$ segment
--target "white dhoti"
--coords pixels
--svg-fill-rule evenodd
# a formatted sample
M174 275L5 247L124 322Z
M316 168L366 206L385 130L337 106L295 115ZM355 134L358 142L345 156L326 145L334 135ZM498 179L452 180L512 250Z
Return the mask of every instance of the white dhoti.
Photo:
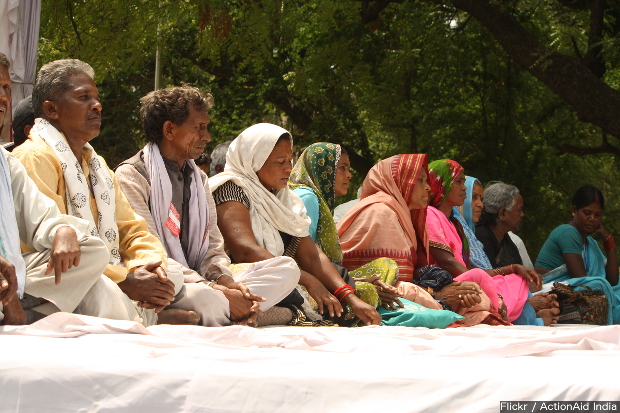
M130 320L141 324L146 327L157 324L158 317L153 309L145 309L139 306L137 301L132 300L110 279L106 276L102 275L100 280L92 287L83 301L74 312L80 314L91 315L105 318L121 320ZM183 286L183 273L173 268L169 268L166 274L169 280L173 282L175 286L175 297L179 294Z
M60 284L55 285L55 273L45 274L51 251L35 252L23 254L26 265L26 283L25 292L37 298L44 298L47 302L32 308L31 310L47 315L60 311L112 319L133 321L148 326L157 324L157 315L153 310L140 308L136 302L131 300L113 281L103 274L104 270L108 263L109 253L103 242L98 237L86 237L80 243L81 252L80 265L62 273ZM179 293L183 286L183 274L175 270L168 272L168 277L175 285L175 294ZM0 322L4 319L0 302Z
M233 276L234 281L244 283L251 292L265 298L267 300L260 303L260 308L264 312L285 298L295 288L299 281L300 271L294 260L288 257L277 257L270 259L249 264L249 267ZM223 292L214 289L201 282L196 283L185 283L174 303L167 307L194 311L200 315L202 326L226 326L231 324L229 303ZM173 269L169 259L169 272Z

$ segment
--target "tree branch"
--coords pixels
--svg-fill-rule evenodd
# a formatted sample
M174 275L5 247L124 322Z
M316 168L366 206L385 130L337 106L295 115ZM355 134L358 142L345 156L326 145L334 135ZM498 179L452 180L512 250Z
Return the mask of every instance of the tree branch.
M570 8L573 9L586 9L589 7L591 0L558 0L558 2L565 6Z
M381 11L385 8L391 3L403 3L404 0L374 0L376 1L361 0L362 2L360 13L362 20L362 22L364 25L377 20Z
M610 144L607 138L607 134L603 133L602 136L602 144L596 147L581 147L573 145L567 144L560 145L556 148L559 150L559 154L570 153L576 154L581 156L595 154L607 153L612 154L616 156L620 156L620 148Z
M602 78L606 71L604 59L602 53L602 47L605 11L607 7L606 0L594 0L590 8L590 20L588 44L588 50L583 60L585 65L598 77Z
M620 137L620 92L613 89L593 73L582 61L559 53L545 46L523 27L515 18L505 11L498 2L489 0L449 0L453 6L470 14L482 23L493 35L506 52L522 67L546 85L555 93L575 109L579 120L592 123L613 136ZM431 0L444 6L448 0Z

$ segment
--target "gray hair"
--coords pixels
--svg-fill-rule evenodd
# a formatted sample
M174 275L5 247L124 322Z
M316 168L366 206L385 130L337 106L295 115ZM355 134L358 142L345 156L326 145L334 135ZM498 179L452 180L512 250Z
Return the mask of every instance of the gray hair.
M515 186L503 183L504 182L495 181L488 184L484 191L484 198L483 202L484 206L482 213L477 225L483 225L493 227L497 224L498 215L500 210L503 208L510 212L515 204L515 196L519 194L519 190Z
M5 67L8 71L10 68L10 62L7 56L4 54L0 52L0 65Z
M71 86L71 78L78 75L85 74L94 80L94 71L90 65L78 59L64 59L51 62L43 66L38 73L36 83L33 89L32 96L32 104L35 117L43 117L43 103L46 101L58 101L61 97Z
M226 163L226 156L228 148L232 141L230 140L225 142L218 144L214 149L211 154L210 175L211 176L217 175L216 174L215 166L219 165L224 166Z
M505 208L507 211L511 211L516 202L514 197L520 193L517 187L497 181L488 184L484 192L484 209L491 214L497 214L501 208Z

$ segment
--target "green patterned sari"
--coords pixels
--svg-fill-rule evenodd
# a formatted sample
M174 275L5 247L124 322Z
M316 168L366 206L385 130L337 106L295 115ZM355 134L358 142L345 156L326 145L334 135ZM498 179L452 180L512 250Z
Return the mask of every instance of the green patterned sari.
M292 190L302 187L308 188L314 192L319 202L319 216L317 231L316 243L332 262L340 266L343 258L335 222L332 213L335 201L335 190L336 168L341 158L341 146L336 144L322 142L310 145L303 152L292 171L288 187ZM349 271L349 275L354 278L368 278L378 275L382 281L390 285L394 285L398 276L398 266L393 260L386 258L380 258L352 271ZM380 300L374 285L366 282L356 282L357 295L365 302L377 308L380 304Z

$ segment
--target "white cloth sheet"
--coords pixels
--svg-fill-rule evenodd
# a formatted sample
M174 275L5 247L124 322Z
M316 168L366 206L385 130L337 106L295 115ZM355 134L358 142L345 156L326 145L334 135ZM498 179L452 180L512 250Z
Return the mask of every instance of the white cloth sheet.
M617 400L618 394L617 381L611 378L620 366L620 326L532 327L494 327L486 326L441 330L399 327L327 328L276 327L261 329L237 326L208 328L188 326L154 326L147 328L132 322L101 319L58 312L28 327L0 327L0 410L27 412L53 411L146 412L363 412L375 411L407 412L498 412L500 400Z

